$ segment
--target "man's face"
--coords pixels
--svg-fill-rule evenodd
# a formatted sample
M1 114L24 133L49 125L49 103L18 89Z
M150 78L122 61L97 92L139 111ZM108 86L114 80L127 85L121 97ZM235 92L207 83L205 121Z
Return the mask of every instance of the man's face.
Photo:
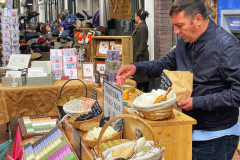
M173 14L171 17L171 21L174 26L174 34L177 34L186 42L192 43L196 41L199 37L199 35L197 34L199 30L196 23L197 23L195 19L194 19L192 24L189 18L190 17L184 16L184 11L181 12L177 14Z
M56 27L58 25L55 23L54 22L53 27Z

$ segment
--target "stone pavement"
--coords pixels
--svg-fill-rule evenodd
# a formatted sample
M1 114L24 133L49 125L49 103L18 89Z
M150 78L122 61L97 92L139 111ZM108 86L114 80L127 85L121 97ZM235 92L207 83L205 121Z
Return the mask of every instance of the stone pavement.
M10 119L11 127L11 137L13 140L13 141L7 153L7 154L11 156L13 151L14 139L15 139L16 131L18 124L18 118L21 118L19 117L17 118L12 118ZM1 126L0 124L0 144L6 142L8 139L9 141L9 135L7 131L6 133L6 124L2 124ZM237 151L236 151L232 160L240 160L240 157ZM9 159L5 157L5 159L3 160L5 160ZM23 117L22 115L21 117Z

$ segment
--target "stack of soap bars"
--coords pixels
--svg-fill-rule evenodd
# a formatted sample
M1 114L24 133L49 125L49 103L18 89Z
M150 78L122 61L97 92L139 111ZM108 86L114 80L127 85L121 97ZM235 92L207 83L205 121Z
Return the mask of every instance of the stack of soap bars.
M30 117L23 117L24 124L27 132L27 134L37 133L48 132L56 126L56 117L55 119L51 119L50 117L30 119Z
M109 81L109 82L116 83L117 83L116 78L117 72L120 67L121 67L122 63L123 62L119 61L119 51L117 50L108 50L107 53L107 60L105 62L106 69L105 70L105 75L108 75Z
M24 152L26 159L27 160L33 160L31 159L40 160L75 160L79 159L75 156L74 152L70 146L67 142L64 135L60 129L57 126L49 132L33 144L29 143L24 146Z

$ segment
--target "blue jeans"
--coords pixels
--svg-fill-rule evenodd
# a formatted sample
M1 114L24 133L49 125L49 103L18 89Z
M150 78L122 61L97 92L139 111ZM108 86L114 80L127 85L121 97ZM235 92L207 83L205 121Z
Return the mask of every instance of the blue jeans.
M239 136L236 136L232 135L230 136L226 136L210 140L206 141L194 141L192 142L193 146L192 151L192 160L231 160L238 146L239 140Z

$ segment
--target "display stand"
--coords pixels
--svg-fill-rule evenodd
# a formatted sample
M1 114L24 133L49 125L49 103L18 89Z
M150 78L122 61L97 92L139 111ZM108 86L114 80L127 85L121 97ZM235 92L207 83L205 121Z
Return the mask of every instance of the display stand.
M94 36L96 37L92 37L93 47L93 52L92 50L93 55L92 58L93 62L100 61L104 61L107 59L107 55L101 54L96 54L99 53L99 46L101 41L105 41L109 42L109 50L114 50L113 46L116 45L122 45L121 50L120 60L122 61L122 65L125 65L133 63L133 54L132 41L132 37L128 36Z
M79 34L83 34L87 37L88 30L89 31L94 29L92 28L77 28L75 29L74 30L74 43L73 48L77 48L79 50L78 52L79 54L83 54L83 48L85 49L85 53L86 57L85 58L85 62L89 62L92 56L91 47L91 45L85 43L84 40L84 38L81 42L79 41L77 36L76 35L77 32L81 33ZM80 56L82 55L79 55L79 59L81 59Z

